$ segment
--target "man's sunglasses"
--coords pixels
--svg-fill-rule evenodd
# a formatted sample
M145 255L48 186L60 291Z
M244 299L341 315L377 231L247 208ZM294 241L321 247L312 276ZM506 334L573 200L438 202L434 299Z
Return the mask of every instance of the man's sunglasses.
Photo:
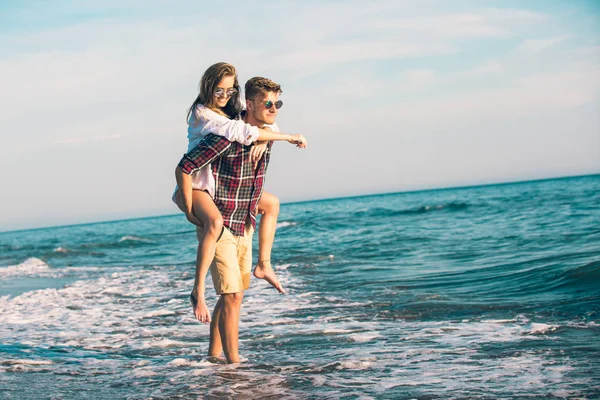
M271 109L274 105L276 109L280 109L283 105L282 99L275 102L269 100L263 103L266 109Z
M213 91L214 96L218 98L231 97L237 93L237 90L232 88L233 89L228 89L226 90L222 88L219 88Z

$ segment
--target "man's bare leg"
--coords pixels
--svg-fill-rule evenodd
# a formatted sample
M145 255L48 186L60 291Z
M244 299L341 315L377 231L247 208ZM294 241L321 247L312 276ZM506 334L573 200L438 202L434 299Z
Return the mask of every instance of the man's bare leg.
M216 304L212 315L212 319L210 325L210 340L208 354L208 358L218 359L222 359L223 348L221 336L219 332L219 321L221 317L221 312L223 305L223 297L221 296Z
M218 330L220 335L223 351L228 363L239 363L240 361L238 348L239 344L239 320L243 296L243 292L238 293L226 294L221 295L222 304L220 308L217 316L213 316L213 320L218 320ZM211 328L211 343L213 341Z
M267 192L264 192L258 204L259 212L263 214L260 221L259 230L259 253L258 262L254 270L254 276L260 279L264 279L274 287L282 294L286 293L276 276L272 268L270 259L276 230L276 226L279 213L279 199L275 196Z

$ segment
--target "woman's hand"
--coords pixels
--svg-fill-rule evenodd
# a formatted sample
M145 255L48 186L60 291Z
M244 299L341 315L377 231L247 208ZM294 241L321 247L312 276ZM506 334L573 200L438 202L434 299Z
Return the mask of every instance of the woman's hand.
M204 228L204 226L201 220L196 217L193 213L192 210L189 210L185 212L186 219L191 223L201 228Z
M288 140L289 143L295 144L300 148L306 148L307 146L307 141L305 137L303 135L299 134L295 134L293 135L289 135L290 137Z
M267 142L256 142L252 148L250 152L250 160L255 163L259 160L260 160L263 155L267 149Z

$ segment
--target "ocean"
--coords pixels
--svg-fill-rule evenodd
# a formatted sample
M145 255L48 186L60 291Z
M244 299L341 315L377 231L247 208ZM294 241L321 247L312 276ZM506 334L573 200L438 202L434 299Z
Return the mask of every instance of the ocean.
M251 399L425 399L600 398L600 175L583 177L283 204L272 260L288 295L280 295L264 281L254 279L243 301L240 329L240 354L245 361L234 366L207 362L208 326L195 321L188 299L193 281L196 241L194 228L180 215L0 233L0 399ZM209 274L206 297L211 311L216 301Z

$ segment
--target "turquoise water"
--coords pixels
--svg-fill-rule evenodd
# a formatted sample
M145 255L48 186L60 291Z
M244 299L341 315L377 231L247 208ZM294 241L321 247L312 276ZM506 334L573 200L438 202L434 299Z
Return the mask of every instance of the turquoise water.
M272 261L289 295L279 295L264 282L254 280L243 302L240 331L240 352L245 361L237 366L207 363L208 327L195 322L187 299L192 283L196 243L193 229L181 215L6 233L0 235L0 399L205 398L385 398L393 399L478 398L600 398L600 179L596 176L481 187L371 196L283 205ZM209 279L209 307L217 301Z

